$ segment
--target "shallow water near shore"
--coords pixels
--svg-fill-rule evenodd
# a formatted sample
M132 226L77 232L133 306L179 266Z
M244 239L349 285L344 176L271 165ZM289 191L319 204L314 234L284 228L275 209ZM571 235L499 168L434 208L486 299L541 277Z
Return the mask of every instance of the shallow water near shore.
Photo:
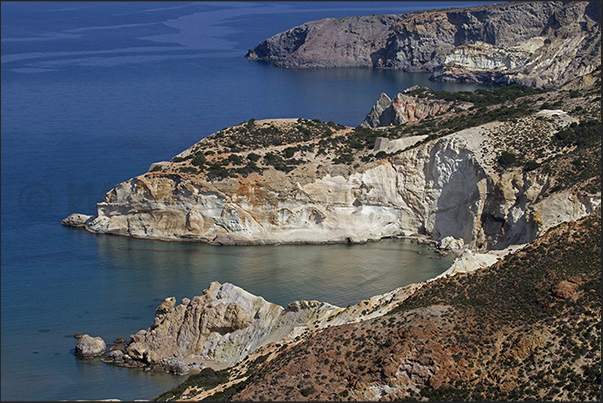
M442 257L427 246L396 238L358 245L215 246L142 240L91 233L59 225L69 213L95 214L95 205L115 184L144 173L152 162L167 160L209 134L249 119L301 117L357 126L383 91L391 96L417 83L439 90L471 90L484 86L429 82L429 75L365 69L319 70L282 69L242 58L248 49L269 36L310 20L328 17L392 13L454 6L448 2L260 2L186 3L166 2L2 2L1 171L1 314L1 400L150 399L184 381L182 377L108 366L98 359L85 361L74 357L74 332L100 336L108 343L151 326L156 308L165 297L188 298L201 294L211 281L230 282L281 306L298 299L313 299L345 306L404 285L434 277L450 267L452 256Z

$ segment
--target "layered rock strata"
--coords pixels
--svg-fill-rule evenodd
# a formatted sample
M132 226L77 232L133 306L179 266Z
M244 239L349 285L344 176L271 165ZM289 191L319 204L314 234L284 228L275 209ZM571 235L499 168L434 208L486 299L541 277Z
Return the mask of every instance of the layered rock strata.
M507 3L448 10L418 12L393 16L372 16L312 21L271 37L250 50L246 56L250 59L274 61L278 66L293 67L362 67L389 68L415 72L433 72L433 79L444 80L507 83L519 83L538 86L551 87L591 72L600 66L601 53L600 36L601 15L599 2L511 2Z

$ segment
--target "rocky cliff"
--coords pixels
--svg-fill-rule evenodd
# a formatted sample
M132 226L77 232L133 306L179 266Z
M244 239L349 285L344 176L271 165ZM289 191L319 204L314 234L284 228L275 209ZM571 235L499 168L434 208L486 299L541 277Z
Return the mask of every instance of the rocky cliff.
M447 10L418 12L399 15L356 17L312 21L271 37L248 51L246 58L257 60L268 60L285 67L365 67L400 69L406 71L433 72L433 79L444 80L526 84L544 87L552 87L593 71L601 63L601 18L599 2L511 2L509 3Z
M365 119L361 124L362 126L373 127L396 125L423 119L427 117L440 115L449 111L456 105L452 102L443 100L431 99L419 99L411 94L422 89L418 86L413 86L396 95L393 100L383 93L377 101Z
M402 17L394 15L380 15L382 16L348 17L336 19L332 18L309 22L269 38L247 52L246 57L253 60L268 60L275 61L277 65L289 67L372 67L376 62L377 54L387 45L392 25L400 21ZM327 54L333 55L327 58Z
M157 308L153 325L130 336L129 342L116 343L103 361L115 365L129 367L140 367L180 374L194 373L207 366L232 366L260 348L271 343L289 343L304 337L309 331L347 323L353 323L382 315L391 310L420 287L418 283L403 287L344 308L317 301L294 301L284 308L265 300L229 283L221 284L213 281L202 295L184 299L177 305L174 297L168 298Z
M149 172L115 186L98 205L98 216L71 216L63 224L85 227L88 231L154 239L208 242L214 244L253 244L363 242L393 236L424 236L436 241L450 236L475 249L501 249L513 244L528 243L551 226L595 212L600 206L600 181L597 189L597 174L572 163L571 159L583 158L585 168L600 159L600 137L589 137L588 142L569 140L575 131L596 131L600 123L584 120L600 112L600 78L592 77L579 93L558 90L549 92L539 92L486 106L481 99L462 101L464 108L452 108L446 113L383 128L351 127L303 119L251 121L225 129L200 141L168 162L154 164ZM402 115L416 120L418 111L449 109L451 102L433 99L414 97L414 113ZM510 87L475 94L491 100L510 98ZM424 95L428 90L414 89ZM575 170L584 171L578 177Z

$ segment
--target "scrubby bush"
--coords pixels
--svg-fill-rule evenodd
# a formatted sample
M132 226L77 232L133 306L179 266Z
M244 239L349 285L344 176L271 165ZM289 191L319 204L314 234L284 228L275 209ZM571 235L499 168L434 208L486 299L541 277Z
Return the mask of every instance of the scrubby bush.
M200 167L204 165L206 161L204 154L200 152L197 152L191 160L191 164L195 165Z
M498 160L499 165L503 167L504 168L509 168L516 165L517 163L517 156L513 153L508 151L504 151L499 155Z

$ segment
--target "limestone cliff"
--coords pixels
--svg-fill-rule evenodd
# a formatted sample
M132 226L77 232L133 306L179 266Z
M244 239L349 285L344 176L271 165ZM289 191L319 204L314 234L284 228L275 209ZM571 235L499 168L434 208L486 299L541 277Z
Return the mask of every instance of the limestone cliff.
M601 53L600 30L600 2L511 2L507 3L448 10L417 12L399 15L356 17L313 21L271 37L250 50L245 57L260 60L269 60L286 67L368 67L433 72L433 79L444 80L508 83L514 82L545 87L552 87L593 71L600 65Z
M197 143L168 162L153 165L151 171L115 186L98 205L98 216L66 220L64 224L83 226L89 231L153 239L195 241L217 244L256 244L362 242L393 236L425 236L437 241L451 236L474 249L501 249L513 244L528 243L551 226L595 212L600 206L600 189L586 190L579 187L597 176L573 179L575 186L563 185L561 177L574 171L569 159L582 148L573 148L559 133L593 127L591 123L578 124L584 117L542 108L550 104L547 99L581 105L600 110L596 83L578 97L564 97L562 90L522 98L522 102L508 100L509 105L457 110L389 128L355 128L304 119L252 121L225 129ZM414 116L421 110L449 108L449 103L443 102L434 109L431 101L424 105L416 104ZM596 158L600 140L588 146L590 158ZM559 171L560 158L571 165ZM517 157L529 164L522 168Z

